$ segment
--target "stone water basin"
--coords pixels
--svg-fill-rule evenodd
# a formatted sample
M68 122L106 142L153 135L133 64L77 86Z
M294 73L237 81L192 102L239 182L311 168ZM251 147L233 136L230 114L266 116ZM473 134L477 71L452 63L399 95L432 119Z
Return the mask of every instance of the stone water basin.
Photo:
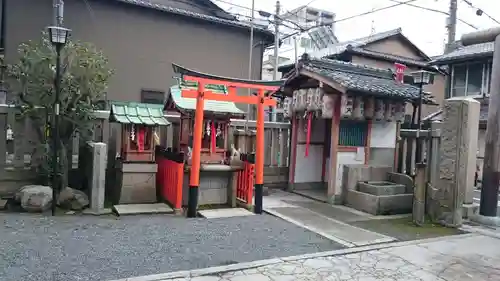
M365 193L371 194L377 196L388 196L392 195L405 194L406 188L404 184L398 184L386 181L368 181L366 182L358 182L358 191Z

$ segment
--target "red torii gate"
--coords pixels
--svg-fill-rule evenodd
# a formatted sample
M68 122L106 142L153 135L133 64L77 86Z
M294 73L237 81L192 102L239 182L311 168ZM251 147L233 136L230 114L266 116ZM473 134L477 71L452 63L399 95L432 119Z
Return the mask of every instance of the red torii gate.
M266 96L266 91L275 92L279 87L282 81L267 81L247 80L235 78L231 78L207 74L188 69L176 64L172 64L175 73L180 74L183 80L197 82L198 85L197 90L187 89L182 89L182 97L196 99L196 107L193 137L192 159L188 199L188 206L187 217L196 217L198 200L198 195L200 164L200 156L204 116L204 100L211 100L250 104L257 104L256 137L255 176L255 204L254 211L257 215L262 213L263 191L264 148L264 110L265 106L276 106L276 101L269 96ZM223 85L227 87L228 91L226 95L216 93L204 89L206 84ZM243 88L257 90L258 92L257 96L237 96L236 88Z

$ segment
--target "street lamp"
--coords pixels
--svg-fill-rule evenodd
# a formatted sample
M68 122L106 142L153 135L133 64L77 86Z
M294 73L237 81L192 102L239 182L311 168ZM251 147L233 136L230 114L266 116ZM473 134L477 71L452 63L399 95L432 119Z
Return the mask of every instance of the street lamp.
M417 128L417 142L419 141L420 135L422 114L423 92L423 86L426 85L433 84L434 80L434 73L428 71L422 70L410 73L413 78L413 84L419 87L418 111ZM420 157L420 161L422 161L424 157Z
M61 50L67 42L70 30L68 29L56 26L50 26L48 29L51 43L55 46L56 52L56 70L54 83L55 95L53 106L53 111L52 144L53 149L52 162L53 171L52 184L52 215L55 215L57 200L57 192L59 189L59 184L60 182L58 173L59 165L58 157L59 135L59 126L60 88L61 72L60 74L61 56Z

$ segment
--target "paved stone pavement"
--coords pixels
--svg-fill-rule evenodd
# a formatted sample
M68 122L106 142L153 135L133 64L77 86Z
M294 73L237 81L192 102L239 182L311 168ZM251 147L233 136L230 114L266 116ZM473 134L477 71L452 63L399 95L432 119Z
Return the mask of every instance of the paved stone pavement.
M336 256L329 256L301 259L294 258L286 259L259 267L203 276L198 276L192 273L189 278L165 279L161 281L242 281L246 280L261 281L313 280L330 281L352 280L361 281L475 281L487 280L491 281L500 280L500 239L476 234L468 234L441 239L434 239L430 242L414 243L399 243L400 246ZM146 281L151 279L140 279Z
M345 218L347 217L360 219L364 217L364 219L373 218L373 216L367 215L361 215L359 212L343 210L323 203L319 203L311 199L291 193L277 190L272 192L269 196L264 197L264 211L303 228L316 233L335 242L339 243L346 247L353 247L394 241L397 239L350 225L337 219L338 216ZM327 207L327 210L322 210L322 206Z

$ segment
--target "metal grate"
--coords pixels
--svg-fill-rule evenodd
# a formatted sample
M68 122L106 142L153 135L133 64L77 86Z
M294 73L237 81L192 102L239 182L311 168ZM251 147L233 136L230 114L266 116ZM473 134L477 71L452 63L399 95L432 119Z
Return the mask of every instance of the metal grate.
M339 137L339 146L347 146L362 147L366 146L367 142L368 128L368 121L346 120L340 120Z

